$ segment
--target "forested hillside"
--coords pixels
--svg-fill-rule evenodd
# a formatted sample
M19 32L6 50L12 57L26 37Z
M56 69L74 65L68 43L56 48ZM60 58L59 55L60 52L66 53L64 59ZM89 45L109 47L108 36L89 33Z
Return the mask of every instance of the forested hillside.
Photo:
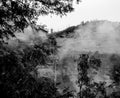
M64 30L51 35L52 36L53 36L56 38L57 44L60 48L58 48L58 52L57 52L60 62L60 66L58 66L58 71L59 69L61 74L62 72L62 77L63 77L61 81L63 81L63 85L60 87L63 88L62 86L69 86L72 90L76 90L78 93L80 89L76 81L78 81L78 72L79 74L78 67L78 60L81 54L85 54L89 55L89 59L93 59L93 65L88 69L88 75L90 79L90 81L97 83L104 83L105 81L105 88L110 90L106 90L107 94L108 94L113 91L116 93L115 90L112 89L111 85L114 85L114 87L116 83L115 83L114 79L117 78L118 80L118 81L115 82L120 82L119 81L119 75L116 76L118 77L114 77L115 75L116 70L113 70L117 68L118 68L117 74L118 74L120 73L118 71L120 70L118 66L119 66L120 62L119 61L120 57L119 53L120 55L120 40L119 42L120 36L120 24L116 22L104 21L93 21L89 22L82 22L80 25L76 26L70 27ZM92 66L97 64L96 60L99 59L101 63L100 62L100 66L96 69L97 68ZM119 83L117 84L117 88L115 87L119 92ZM109 97L112 98L118 98L116 97ZM59 79L59 74L58 76L58 81ZM105 98L107 97L102 97Z
M100 98L100 96L103 98L119 98L119 94L120 90L119 86L120 76L120 56L119 47L120 49L119 42L120 37L119 34L120 30L119 27L120 27L119 23L115 23L107 21L94 21L90 22L83 22L79 25L71 27L59 32L55 32L54 34L44 34L40 31L41 32L34 34L31 30L28 37L25 32L17 38L7 40L9 42L1 44L0 51L0 66L1 64L0 73L0 91L3 96L9 98L15 98L19 96L21 98L75 98ZM45 35L43 36L39 36L37 35ZM23 41L22 36L24 39Z

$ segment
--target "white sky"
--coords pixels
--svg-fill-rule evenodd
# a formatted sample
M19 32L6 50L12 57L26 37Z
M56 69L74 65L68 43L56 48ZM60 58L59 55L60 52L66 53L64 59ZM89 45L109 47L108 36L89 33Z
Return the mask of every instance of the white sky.
M80 24L81 22L81 21L98 20L107 20L120 22L120 0L82 0L82 2L78 5L74 4L75 10L75 11L71 13L66 16L63 16L62 18L59 16L52 15L52 18L49 14L49 16L40 17L38 23L39 24L46 24L49 29L53 28L54 32L55 31L61 30L69 26L76 25Z

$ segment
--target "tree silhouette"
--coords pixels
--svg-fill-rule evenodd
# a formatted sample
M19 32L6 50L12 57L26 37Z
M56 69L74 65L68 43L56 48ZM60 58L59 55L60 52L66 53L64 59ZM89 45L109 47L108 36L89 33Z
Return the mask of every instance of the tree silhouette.
M116 90L114 91L109 95L110 97L111 98L119 98L120 96L120 88L119 90L120 84L120 66L118 62L117 64L113 65L113 66L110 71L110 77L112 81L111 87Z
M111 79L114 81L112 82L118 85L119 85L120 81L120 66L118 65L114 65L112 69L111 70Z
M97 98L97 96L99 97L101 96L103 98L107 98L106 93L105 84L107 83L103 82L98 83L94 82L91 82L90 77L88 75L88 69L91 67L97 70L98 70L98 69L101 65L101 60L94 57L91 58L88 54L81 54L78 60L78 83L79 89L78 98ZM100 92L100 96L99 94Z
M88 55L83 54L83 55L80 56L78 66L78 83L80 88L79 91L80 89L79 93L79 97L82 98L83 97L83 93L82 92L83 86L87 86L89 82L89 79L87 75L88 74L87 71L89 67L88 62Z

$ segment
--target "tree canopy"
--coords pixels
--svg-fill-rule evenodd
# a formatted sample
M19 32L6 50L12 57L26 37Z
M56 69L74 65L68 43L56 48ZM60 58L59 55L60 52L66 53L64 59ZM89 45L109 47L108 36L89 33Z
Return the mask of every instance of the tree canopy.
M0 14L1 12L0 17L0 39L2 40L4 37L9 38L9 36L10 36L14 37L15 35L14 33L17 31L25 30L23 29L29 25L32 25L37 20L40 15L48 15L50 13L60 15L65 15L65 14L73 11L74 10L73 5L73 0L0 0ZM75 0L78 2L81 0Z

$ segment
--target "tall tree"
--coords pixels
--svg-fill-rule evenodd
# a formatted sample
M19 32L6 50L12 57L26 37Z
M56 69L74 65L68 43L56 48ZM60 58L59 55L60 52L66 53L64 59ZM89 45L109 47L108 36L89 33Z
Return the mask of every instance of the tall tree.
M91 83L90 78L88 75L88 71L90 67L94 68L94 69L98 70L98 69L101 65L101 60L94 57L91 58L88 54L81 54L78 61L78 83L79 89L78 98L96 98L98 92L103 92L104 95L104 88L103 90L104 85L103 84L105 83L99 83L101 84L97 83Z
M116 62L115 66L114 64L110 71L110 77L112 81L111 87L114 89L112 93L110 95L109 94L110 98L119 98L120 96L120 67L119 62L116 61L115 64ZM119 57L118 58L119 60Z
M112 69L109 71L111 71L111 75L110 75L112 80L114 84L120 85L120 65L114 65Z

